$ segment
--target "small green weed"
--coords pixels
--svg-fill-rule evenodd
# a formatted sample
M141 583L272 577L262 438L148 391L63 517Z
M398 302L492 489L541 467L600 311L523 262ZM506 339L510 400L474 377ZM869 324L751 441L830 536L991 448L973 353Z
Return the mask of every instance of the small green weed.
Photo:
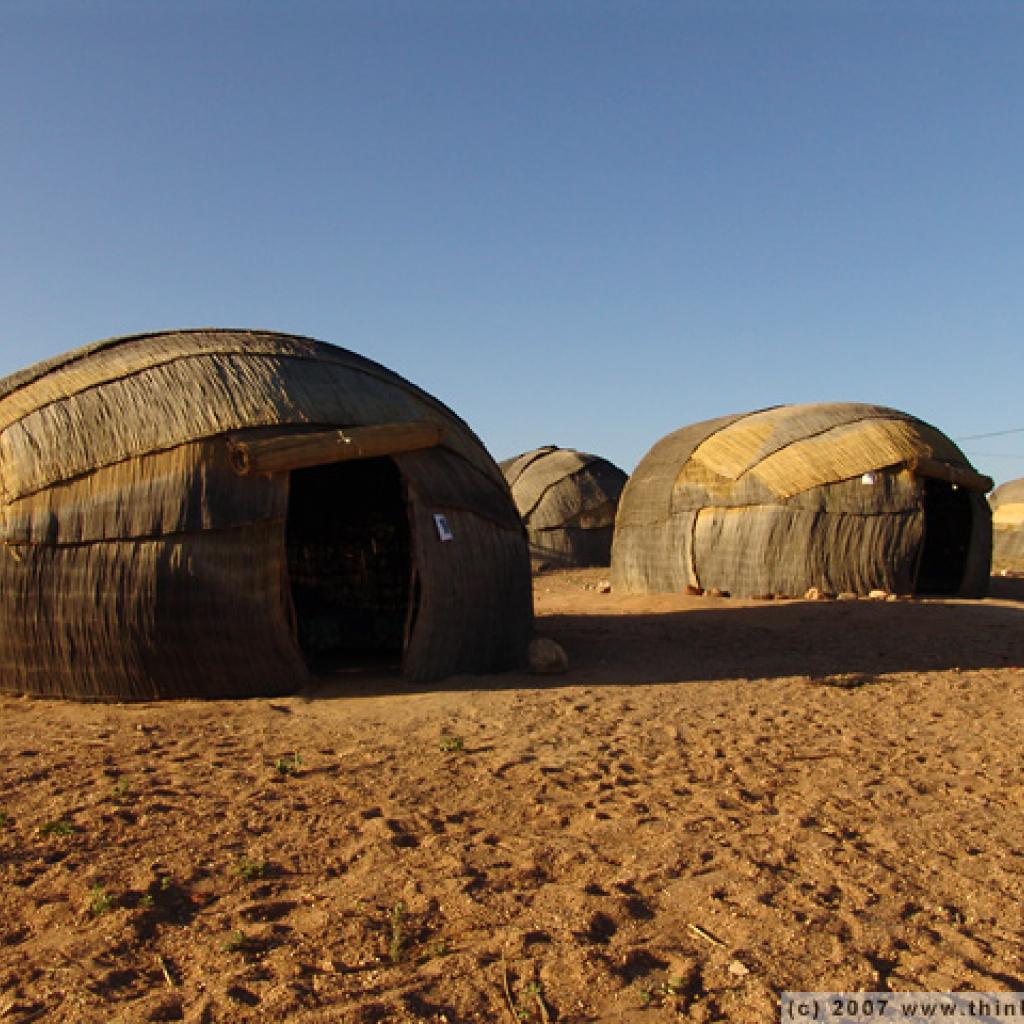
M90 890L90 896L88 905L88 909L92 916L97 917L101 916L109 911L113 904L112 897L106 891L104 887L97 885Z
M539 982L534 981L527 984L523 990L526 997L535 1003L544 1024L549 1024L551 1018L549 1014L548 1008L545 1002L543 988Z
M246 881L253 881L265 876L268 866L267 862L263 859L255 859L247 857L242 857L233 872L239 877Z
M664 984L664 991L666 995L675 996L686 994L688 983L686 978L680 976L670 975L666 980Z
M452 951L446 941L441 940L433 944L430 949L421 954L417 961L421 964L425 964L434 959L438 959L449 955Z
M389 912L390 933L388 951L389 958L392 964L398 964L402 960L404 953L405 936L403 926L403 922L405 915L405 908L404 903L398 901Z
M439 745L440 752L447 753L460 752L464 750L464 741L462 736L458 735L443 735L440 740Z
M123 800L129 793L129 785L127 779L120 775L112 788L113 796L115 800Z
M39 827L39 832L44 835L50 835L65 836L70 835L76 832L75 826L70 822L62 818L49 821Z
M154 905L154 899L151 893L145 893L139 898L138 905L139 908L145 911L151 910Z
M302 764L302 760L299 754L295 753L289 758L284 757L276 759L275 764L275 769L279 775L286 777L292 775L297 774Z
M0 828L3 828L7 826L10 820L8 815L6 811L0 809Z
M221 947L222 951L231 953L234 952L242 952L246 950L248 943L248 938L242 930L235 930L222 942Z

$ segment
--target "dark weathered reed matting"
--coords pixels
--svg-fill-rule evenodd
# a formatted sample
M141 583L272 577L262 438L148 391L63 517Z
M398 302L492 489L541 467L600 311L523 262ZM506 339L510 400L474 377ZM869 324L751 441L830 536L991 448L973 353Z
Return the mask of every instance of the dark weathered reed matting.
M199 330L111 339L47 361L0 382L0 690L94 699L245 695L293 690L309 677L298 643L285 554L291 466L267 466L245 477L234 471L229 443L259 451L270 436L328 435L343 431L380 445L382 424L390 439L387 453L365 449L364 458L391 454L401 472L412 531L411 602L402 668L410 679L434 679L453 672L501 669L521 663L532 619L526 538L501 473L471 429L438 400L373 361L315 340L261 331Z
M517 508L526 526L532 559L535 563L556 566L596 566L609 564L613 524L619 497L627 478L625 473L603 458L588 453L548 446L505 460L501 465Z
M675 431L655 445L633 473L620 500L613 545L612 576L614 586L627 591L668 592L691 586L719 588L738 595L800 595L810 588L864 593L874 588L903 593L914 591L926 536L925 480L944 481L963 523L961 547L950 556L958 561L956 592L966 595L983 593L987 582L990 523L982 493L992 482L976 472L953 442L931 425L886 407L847 403L779 407L707 421Z
M993 513L993 571L1000 572L1024 573L1024 477L1000 485L990 496L990 503Z

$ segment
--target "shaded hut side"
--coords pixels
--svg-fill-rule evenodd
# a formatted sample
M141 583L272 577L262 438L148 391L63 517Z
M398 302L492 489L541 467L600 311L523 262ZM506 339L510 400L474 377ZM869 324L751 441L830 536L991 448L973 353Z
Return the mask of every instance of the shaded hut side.
M89 699L145 700L160 697L255 695L293 691L324 663L380 654L397 661L410 681L514 667L522 662L533 618L525 535L498 468L470 429L444 405L385 368L350 352L309 339L260 331L201 330L111 339L41 364L0 381L0 690ZM245 472L238 454L282 443L304 456L269 471Z
M899 411L848 402L779 407L706 421L676 431L656 444L633 472L620 500L612 556L612 586L627 592L673 592L689 586L722 589L738 596L801 595L812 586L831 592L925 592L980 596L987 591L992 524L984 494L992 481L976 473L960 450L935 428Z
M1024 477L1000 485L990 496L993 519L993 544L992 567L994 572L1024 574Z
M531 557L536 568L603 566L609 565L615 516L619 498L627 478L626 474L608 461L595 455L554 446L545 446L504 461L500 464L527 532Z

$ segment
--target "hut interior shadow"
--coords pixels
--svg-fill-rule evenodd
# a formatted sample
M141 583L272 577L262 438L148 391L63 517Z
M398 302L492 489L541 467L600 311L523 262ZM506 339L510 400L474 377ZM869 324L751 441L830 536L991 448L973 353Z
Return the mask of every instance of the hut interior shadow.
M972 532L972 511L968 492L943 481L932 479L924 479L925 537L918 570L916 593L923 595L955 595L960 591L967 565L968 545Z
M398 668L401 664L409 606L411 579L411 541L406 499L400 472L391 458L372 458L296 470L290 476L286 537L288 571L298 644L311 671L318 675L350 670Z

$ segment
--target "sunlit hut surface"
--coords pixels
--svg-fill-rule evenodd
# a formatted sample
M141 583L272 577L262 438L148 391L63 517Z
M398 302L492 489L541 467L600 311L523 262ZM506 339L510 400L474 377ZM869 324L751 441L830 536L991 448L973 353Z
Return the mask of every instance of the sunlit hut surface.
M995 572L1024 573L1024 477L1000 485L990 496L990 503L993 513L993 550L992 565Z
M256 695L294 690L322 668L391 660L409 680L426 681L454 673L502 670L521 663L532 624L529 564L524 532L500 471L468 426L438 401L382 366L348 351L309 339L259 331L201 329L104 340L0 381L0 468L3 548L0 558L0 690L87 699L140 700L161 697Z
M553 446L545 446L504 461L500 464L526 528L533 562L536 567L563 567L608 566L616 508L627 477L623 471L599 456Z
M702 422L671 433L652 448L633 473L620 500L612 556L612 585L627 592L672 592L691 586L720 589L738 596L803 595L811 586L829 592L867 593L875 589L901 594L920 593L979 596L986 592L991 555L991 516L984 494L993 482L975 471L960 450L936 428L901 412L872 405L831 403L779 407Z

